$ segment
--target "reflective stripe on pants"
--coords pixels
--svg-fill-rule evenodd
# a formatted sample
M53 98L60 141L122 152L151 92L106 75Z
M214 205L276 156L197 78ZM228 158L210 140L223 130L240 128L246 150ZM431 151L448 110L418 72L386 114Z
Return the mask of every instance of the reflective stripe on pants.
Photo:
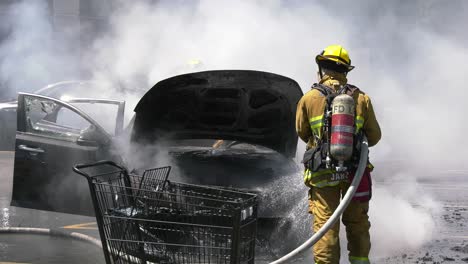
M370 262L368 258L366 257L360 257L350 256L349 259L350 263L353 264L370 264Z

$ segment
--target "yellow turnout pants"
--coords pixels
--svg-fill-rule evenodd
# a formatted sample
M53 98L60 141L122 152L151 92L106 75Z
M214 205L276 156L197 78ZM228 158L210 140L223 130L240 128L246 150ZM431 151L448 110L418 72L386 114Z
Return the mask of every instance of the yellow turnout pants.
M364 202L352 201L342 215L342 221L346 228L346 232L348 243L349 259L351 264L370 264L368 257L371 245L369 232L370 224L368 217L369 202ZM313 214L314 218L313 225L313 231L316 232L324 225L338 206L342 196L345 194L349 186L348 182L343 182L338 185L331 187L315 187L311 188L309 194L310 203L309 213ZM339 264L340 256L339 233L340 222L337 222L314 246L313 251L316 264Z

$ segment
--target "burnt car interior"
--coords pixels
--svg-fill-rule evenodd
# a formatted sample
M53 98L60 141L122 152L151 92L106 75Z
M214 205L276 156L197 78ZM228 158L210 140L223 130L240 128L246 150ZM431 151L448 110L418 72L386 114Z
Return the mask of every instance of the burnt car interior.
M25 97L26 130L27 132L60 137L66 140L77 140L83 131L88 129L92 129L92 125L82 117L68 109L61 106L51 101Z

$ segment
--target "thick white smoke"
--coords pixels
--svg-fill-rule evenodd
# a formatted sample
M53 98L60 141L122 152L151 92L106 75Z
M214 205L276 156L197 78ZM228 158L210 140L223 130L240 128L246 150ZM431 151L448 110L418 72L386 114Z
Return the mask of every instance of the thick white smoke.
M464 159L468 153L459 145L464 141L464 119L463 102L467 94L464 83L464 65L468 59L466 48L466 35L459 24L466 3L454 1L449 4L427 1L387 3L368 1L313 1L309 2L272 0L268 1L224 1L206 0L192 1L122 1L115 2L109 22L110 30L91 45L91 50L81 50L87 68L97 79L117 79L128 85L151 86L163 78L194 70L186 64L188 60L199 59L203 66L195 70L225 69L249 69L275 72L296 79L305 93L316 79L314 56L329 44L341 44L348 49L356 69L348 75L350 82L360 87L371 96L383 134L383 139L371 152L371 159L377 166L373 176L377 181L371 206L373 256L378 257L391 255L409 248L416 248L431 240L436 229L434 220L440 207L429 194L424 194L416 180L431 177L433 169L442 170L448 166L452 169L466 169ZM24 73L31 82L63 78L53 69L32 67L38 61L59 65L68 59L65 53L50 52L50 29L40 23L31 24L31 18L26 16L14 19L16 36L2 43L2 58L19 57L19 63L9 67L8 60L2 60L1 69L2 78L14 83L24 80L6 70ZM26 1L17 8L37 10L29 15L41 16L41 5ZM31 57L14 55L19 46L31 51ZM49 45L32 48L31 41ZM300 143L298 152L301 156L305 144ZM304 207L302 218L309 217ZM300 179L295 179L294 184L302 184ZM130 107L134 106L137 100L131 100Z
M345 24L330 17L320 8L312 5L290 6L280 1L245 1L235 2L213 1L179 2L164 1L155 5L150 1L140 1L129 3L122 1L121 5L112 16L111 21L112 29L109 35L102 38L95 43L93 52L89 54L90 67L106 65L110 72L111 77L129 81L144 77L149 88L159 80L178 74L200 70L225 69L250 69L275 72L295 79L304 87L308 87L315 75L315 67L313 54L323 48L323 43L346 42L348 34L345 29ZM316 27L316 15L323 17L322 22L338 30L332 30L322 27ZM201 60L202 66L195 69L186 63L194 59ZM110 73L101 70L96 72L99 77ZM312 9L315 16L310 15Z
M54 27L46 1L18 1L0 14L2 22L3 39L0 43L0 98L15 98L18 91L29 92L37 90L50 83L60 80L76 79L79 75L78 55L79 32L77 26L70 25L63 30L59 27Z

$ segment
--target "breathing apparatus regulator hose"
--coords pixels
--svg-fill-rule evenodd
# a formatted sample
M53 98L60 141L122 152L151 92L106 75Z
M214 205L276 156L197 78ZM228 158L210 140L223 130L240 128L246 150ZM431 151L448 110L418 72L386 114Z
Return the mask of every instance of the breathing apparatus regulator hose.
M360 183L362 177L367 165L368 155L368 144L366 136L363 136L361 144L361 148L360 159L358 167L355 176L348 189L345 195L339 205L328 220L314 235L301 245L289 253L285 255L277 260L268 264L274 264L285 263L290 260L294 257L302 253L311 247L324 236L326 232L338 221L340 217L351 201Z

